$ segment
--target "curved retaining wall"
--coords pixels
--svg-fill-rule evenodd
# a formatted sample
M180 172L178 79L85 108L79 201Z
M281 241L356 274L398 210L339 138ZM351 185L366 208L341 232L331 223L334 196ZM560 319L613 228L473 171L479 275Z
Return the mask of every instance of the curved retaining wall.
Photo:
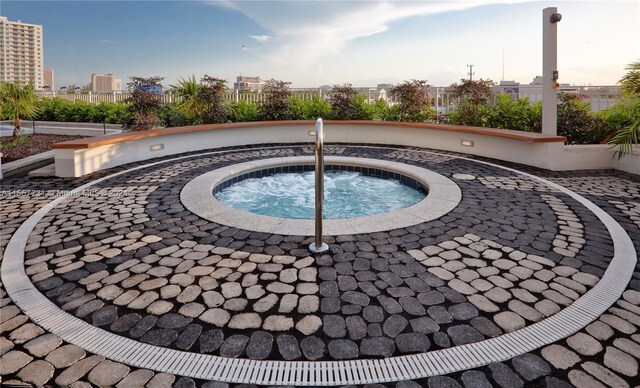
M161 129L103 136L54 144L56 175L62 177L76 177L127 163L188 152L229 146L282 143L310 143L314 139L308 136L314 125L314 121L283 121L269 122L236 123ZM359 143L404 145L458 152L554 170L579 169L584 163L572 161L576 157L565 151L564 137L509 130L447 125L415 123L362 121L325 121L325 143ZM609 160L609 152L606 158L600 158L597 163L590 164L588 168L615 168L613 160ZM625 171L640 173L640 156Z

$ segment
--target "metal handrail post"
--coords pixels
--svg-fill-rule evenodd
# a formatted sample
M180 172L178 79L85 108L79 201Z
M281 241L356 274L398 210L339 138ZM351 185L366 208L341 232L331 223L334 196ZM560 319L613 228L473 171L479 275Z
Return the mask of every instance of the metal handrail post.
M324 188L324 163L323 144L324 140L323 125L323 120L318 118L315 125L315 134L316 138L315 143L315 239L314 243L310 244L309 249L312 253L323 253L328 251L329 249L328 245L322 241L323 229L323 210Z

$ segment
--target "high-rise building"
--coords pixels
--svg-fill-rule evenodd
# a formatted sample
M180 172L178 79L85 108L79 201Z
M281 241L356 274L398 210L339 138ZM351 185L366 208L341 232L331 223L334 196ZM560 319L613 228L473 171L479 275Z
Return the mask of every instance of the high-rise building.
M251 77L245 76L238 76L236 82L234 82L234 90L240 90L261 91L264 84L261 80L260 76Z
M0 81L24 84L31 82L35 89L42 89L44 84L43 79L43 29L41 25L23 23L19 20L15 22L8 21L6 17L0 16Z
M55 91L55 87L54 70L51 68L45 68L43 71L43 89L47 91Z
M116 79L112 74L99 75L94 73L91 77L91 89L92 93L105 93L122 92L122 83L120 79Z

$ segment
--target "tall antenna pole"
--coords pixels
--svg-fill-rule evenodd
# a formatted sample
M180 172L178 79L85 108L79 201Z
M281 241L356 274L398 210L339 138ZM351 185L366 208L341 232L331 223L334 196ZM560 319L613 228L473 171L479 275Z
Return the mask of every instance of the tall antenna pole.
M471 65L467 65L467 66L469 69L469 74L468 72L469 78L470 82L471 81L473 80L473 76L475 73L474 74L473 69L474 65L472 63Z

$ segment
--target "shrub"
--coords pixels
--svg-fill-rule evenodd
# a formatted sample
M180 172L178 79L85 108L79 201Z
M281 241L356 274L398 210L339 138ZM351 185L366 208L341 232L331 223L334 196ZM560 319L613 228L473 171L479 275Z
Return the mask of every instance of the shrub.
M458 105L454 111L449 114L449 122L452 124L487 127L492 115L491 108L485 104L469 101L464 101Z
M559 95L557 129L558 127L558 135L567 137L567 144L598 144L605 134L606 128L602 119L591 112L590 103L581 100L583 97L575 94L561 93Z
M289 102L292 118L298 120L315 120L318 118L327 118L331 117L331 105L325 100L319 96L313 96L309 101L295 96L290 98Z
M240 122L244 122L259 121L261 117L260 107L257 104L243 100L239 100L238 102L229 102L227 109L228 117L229 121Z
M288 120L293 117L289 105L289 100L292 94L289 88L290 82L281 81L279 80L271 79L266 81L262 92L265 96L265 99L261 107L261 112L262 120L270 121L275 120Z
M430 107L429 100L429 96L426 89L429 86L425 80L416 80L414 79L392 87L389 94L396 99L397 103L393 108L397 111L397 115L396 119L399 121L422 122L426 121L435 117L435 111Z
M161 125L166 128L171 127L176 127L183 126L192 125L194 119L186 113L183 107L180 103L175 102L168 104L162 106L159 112L159 116L161 121Z
M351 84L346 84L342 85L334 85L330 95L329 102L331 105L331 118L341 120L361 120L366 119L368 112L365 111L365 108L363 103L366 96L362 96L358 100L358 94Z
M450 86L453 91L453 95L461 101L468 101L475 104L485 104L492 100L493 94L490 87L495 83L489 79L485 80L481 79L476 81L470 80L462 79L460 84L455 83Z
M619 159L632 152L634 145L640 144L640 96L633 96L623 99L602 113L602 117L605 124L606 132L613 134L608 143L617 148L616 155Z
M206 75L201 80L201 85L197 92L197 98L202 105L200 113L196 118L196 124L205 124L222 123L227 121L227 111L223 105L223 97L226 81L218 78Z
M161 123L159 113L161 106L160 96L151 90L155 87L160 87L163 77L151 77L147 78L134 76L128 84L132 91L131 95L124 101L128 104L126 118L123 124L123 130L130 130L134 131L151 129L156 127Z
M536 104L531 104L527 98L515 100L508 94L502 94L497 97L495 104L490 106L490 115L487 122L487 126L491 127L526 131L531 132L541 132L542 120L542 106L541 102Z

